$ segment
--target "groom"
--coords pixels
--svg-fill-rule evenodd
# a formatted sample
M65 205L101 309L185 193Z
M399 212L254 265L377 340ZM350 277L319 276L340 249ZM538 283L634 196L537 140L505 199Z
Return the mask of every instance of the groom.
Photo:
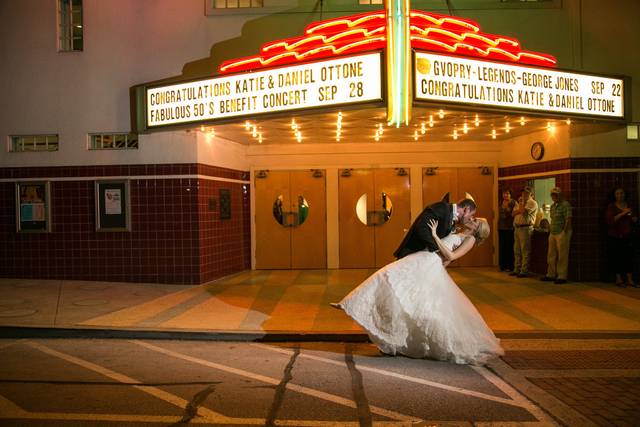
M443 238L453 231L455 222L466 223L474 218L476 210L476 204L472 199L468 198L463 199L456 204L449 204L449 193L447 193L442 201L433 204L426 207L414 222L398 249L394 252L394 256L399 259L405 256L418 251L426 249L432 252L437 251L438 247L433 238L428 223L431 220L438 220L438 225L436 231L438 237Z

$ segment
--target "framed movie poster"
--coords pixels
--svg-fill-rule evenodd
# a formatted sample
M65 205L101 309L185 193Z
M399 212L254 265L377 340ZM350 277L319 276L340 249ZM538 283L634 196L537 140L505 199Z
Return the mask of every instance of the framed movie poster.
M129 181L95 181L96 217L96 231L130 231L130 225Z
M50 187L49 182L18 182L16 185L16 226L18 232L46 232L50 231Z

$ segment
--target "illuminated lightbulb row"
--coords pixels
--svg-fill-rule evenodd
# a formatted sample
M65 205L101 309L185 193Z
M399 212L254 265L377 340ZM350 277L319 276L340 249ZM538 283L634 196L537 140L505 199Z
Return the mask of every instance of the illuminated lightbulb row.
M378 123L378 124L376 127L376 132L375 130L374 138L376 142L379 141L384 132L384 128L382 123Z
M203 133L207 133L209 136L214 137L215 137L215 129L212 127L208 128L208 129L203 125L201 125L200 128L200 132Z
M263 142L263 138L261 130L259 129L257 125L253 124L249 121L245 121L245 125L244 126L246 131L251 133L251 136L256 139L257 139L258 143L262 143Z
M340 142L341 137L342 121L342 114L340 111L338 114L336 125L336 141L339 142Z
M294 136L298 143L302 143L302 136L299 125L296 123L295 118L292 118L291 123L291 128L293 132Z

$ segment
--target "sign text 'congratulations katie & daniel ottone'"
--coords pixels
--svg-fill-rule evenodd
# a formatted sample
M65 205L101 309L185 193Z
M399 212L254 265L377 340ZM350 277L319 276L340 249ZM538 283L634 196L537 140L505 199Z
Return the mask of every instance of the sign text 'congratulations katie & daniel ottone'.
M624 118L624 80L613 78L538 68L519 66L440 55L415 52L416 77L414 90L416 100L488 105L493 107L596 116L611 118Z
M381 83L381 53L375 53L341 58L255 72L221 77L147 89L146 98L148 128L165 125L220 119L318 107L376 101L382 100Z

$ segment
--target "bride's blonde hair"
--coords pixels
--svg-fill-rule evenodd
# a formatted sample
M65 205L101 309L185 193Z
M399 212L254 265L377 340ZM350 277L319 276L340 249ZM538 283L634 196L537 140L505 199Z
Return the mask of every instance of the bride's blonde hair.
M490 227L487 220L481 217L475 217L478 222L478 226L473 234L476 240L477 245L481 244L490 234Z

